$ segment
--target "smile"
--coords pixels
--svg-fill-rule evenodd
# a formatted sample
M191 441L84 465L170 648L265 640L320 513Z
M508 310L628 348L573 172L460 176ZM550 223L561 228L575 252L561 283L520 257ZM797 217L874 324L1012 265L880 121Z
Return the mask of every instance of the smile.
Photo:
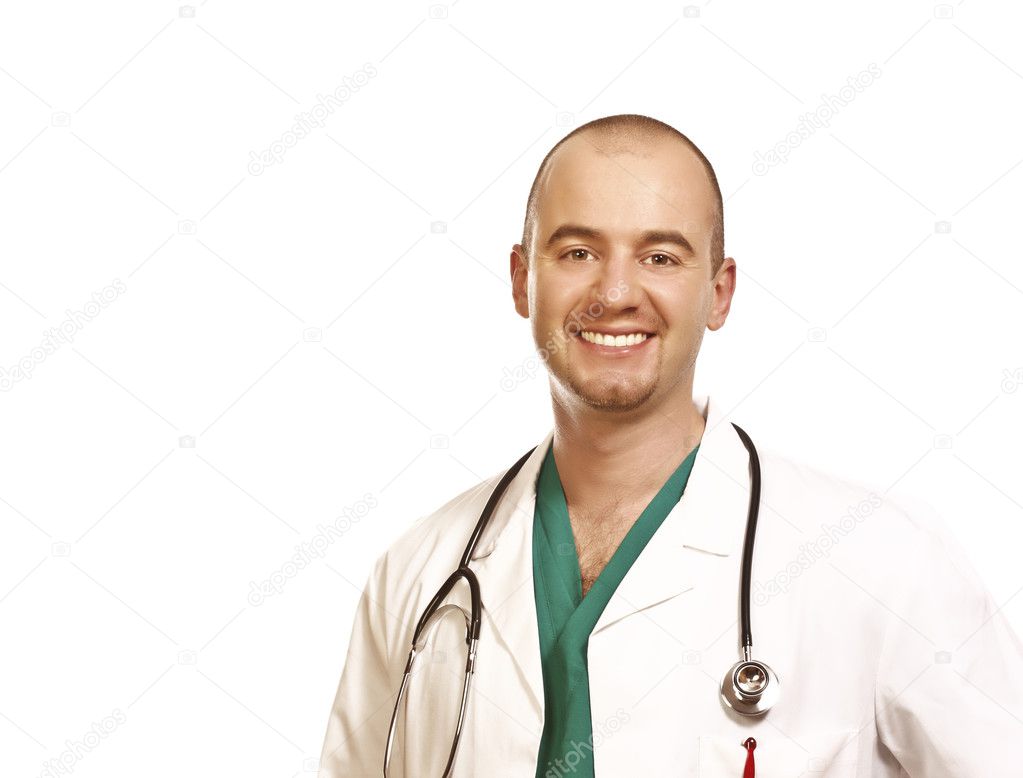
M648 334L644 332L640 332L614 335L591 331L583 330L580 334L581 338L596 345L621 348L632 346L642 343L648 338Z

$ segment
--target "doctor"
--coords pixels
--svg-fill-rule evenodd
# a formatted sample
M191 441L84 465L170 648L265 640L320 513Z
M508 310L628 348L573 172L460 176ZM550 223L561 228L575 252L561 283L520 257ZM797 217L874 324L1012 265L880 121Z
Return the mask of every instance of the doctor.
M478 778L592 776L823 776L838 777L1023 775L1023 648L934 510L855 480L844 480L780 455L743 423L757 449L762 480L752 568L752 655L776 672L781 692L767 712L747 716L722 701L722 677L743 656L739 618L741 560L751 493L751 456L723 408L709 396L693 396L694 369L704 332L724 326L736 286L736 262L724 256L722 199L713 169L701 152L676 129L646 116L626 115L598 119L571 132L545 157L530 193L522 242L511 249L514 309L531 322L534 341L548 368L555 423L508 482L468 559L482 605L474 671L463 708L466 618L474 589L464 578L455 583L395 709L417 623L461 559L481 513L507 468L418 520L376 563L360 601L322 752L320 778L381 776L387 750L390 775L423 778L441 776L458 733L450 775ZM507 451L509 468L523 452Z

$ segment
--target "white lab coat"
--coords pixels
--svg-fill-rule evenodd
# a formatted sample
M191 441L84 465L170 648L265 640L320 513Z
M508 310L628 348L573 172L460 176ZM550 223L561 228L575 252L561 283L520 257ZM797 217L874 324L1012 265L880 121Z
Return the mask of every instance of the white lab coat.
M777 454L738 419L757 445L762 469L762 497L754 555L752 604L753 656L771 665L781 680L781 698L765 716L750 719L725 708L718 687L726 671L740 657L738 629L739 576L750 483L747 451L717 404L702 396L695 401L708 421L685 493L627 574L590 635L588 658L595 771L598 778L629 776L741 776L747 753L741 742L753 735L758 778L813 776L842 777L1023 775L1020 735L1023 731L1023 646L928 503L897 502L866 483L843 480ZM461 777L533 778L545 711L532 573L532 526L537 472L552 438L551 430L528 459L502 498L470 564L482 585L483 617L474 689L454 774ZM385 737L415 623L433 594L454 568L501 471L418 521L378 559L358 607L346 662L328 721L319 778L381 776ZM546 767L551 778L570 775L578 755L566 754L563 762ZM509 466L521 452L508 451Z

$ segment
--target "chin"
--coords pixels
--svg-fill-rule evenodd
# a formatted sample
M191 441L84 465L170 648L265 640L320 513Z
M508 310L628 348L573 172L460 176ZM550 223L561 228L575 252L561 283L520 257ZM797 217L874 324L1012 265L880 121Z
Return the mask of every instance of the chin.
M572 391L575 396L591 408L599 410L622 412L630 411L640 407L650 399L656 389L656 385L652 383L642 387L623 387L619 386L607 387L571 386Z

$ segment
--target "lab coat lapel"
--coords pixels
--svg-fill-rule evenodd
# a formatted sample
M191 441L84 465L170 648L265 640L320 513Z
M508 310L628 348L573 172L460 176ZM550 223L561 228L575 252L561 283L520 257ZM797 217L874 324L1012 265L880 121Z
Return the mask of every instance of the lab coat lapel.
M749 465L747 451L717 404L706 395L693 400L707 422L683 497L674 507L617 588L593 630L593 635L624 617L696 587L696 583L683 561L686 547L723 558L740 551L749 501ZM543 716L543 684L533 582L532 538L537 474L553 438L552 429L529 456L498 505L470 563L480 582L485 628L489 627L520 671L536 716ZM480 651L486 651L486 637L481 637Z
M553 438L553 429L537 446L510 484L497 506L472 558L471 566L479 579L483 606L483 628L490 626L497 641L503 644L511 659L518 668L529 691L535 714L541 718L543 714L543 683L533 582L532 532L536 493L535 486L540 466ZM486 637L481 634L480 653L486 651Z
M670 512L621 582L594 627L593 634L629 615L692 589L698 584L685 560L686 548L708 553L724 559L741 549L750 495L749 464L747 451L717 402L713 402L708 395L693 399L706 420L705 430L683 496Z

